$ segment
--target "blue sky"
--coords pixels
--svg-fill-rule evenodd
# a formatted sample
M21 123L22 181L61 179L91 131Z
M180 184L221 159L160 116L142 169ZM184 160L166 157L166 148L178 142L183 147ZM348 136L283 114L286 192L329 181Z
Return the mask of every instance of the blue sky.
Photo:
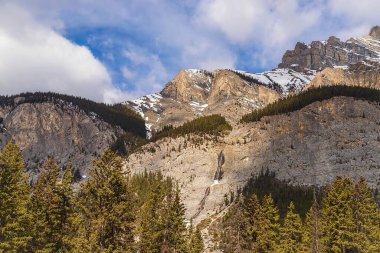
M255 72L272 69L276 67L286 49L291 49L297 41L308 42L315 40L327 39L331 35L336 35L344 39L354 36L365 35L373 25L380 24L379 5L379 0L232 0L91 0L64 0L58 1L30 0L0 1L0 77L0 84L3 94L13 94L25 91L53 91L86 97L97 101L118 102L158 91L181 69L190 68L201 68L211 70L222 68L232 68Z

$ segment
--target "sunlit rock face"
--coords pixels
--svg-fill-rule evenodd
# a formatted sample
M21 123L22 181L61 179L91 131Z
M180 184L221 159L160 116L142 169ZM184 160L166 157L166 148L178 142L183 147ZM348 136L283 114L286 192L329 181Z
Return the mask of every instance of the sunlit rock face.
M368 36L364 36L350 39L345 42L333 36L325 41L314 41L308 45L298 42L293 50L289 50L285 53L279 66L281 68L290 68L300 72L311 70L321 70L327 67L335 67L348 68L350 65L369 61L376 62L380 62L380 27L377 26L372 28Z

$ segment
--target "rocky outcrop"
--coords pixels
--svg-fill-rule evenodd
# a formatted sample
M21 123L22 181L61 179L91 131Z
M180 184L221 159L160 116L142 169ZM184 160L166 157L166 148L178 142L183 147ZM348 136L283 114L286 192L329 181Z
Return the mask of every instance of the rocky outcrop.
M369 36L370 36L378 40L380 40L380 26L376 26L372 28L369 34Z
M112 126L98 118L96 114L87 114L76 106L63 101L57 102L29 103L24 103L18 104L16 100L16 106L4 106L0 107L0 113L2 128L0 135L0 144L2 148L9 141L13 139L20 148L32 178L38 174L42 164L49 156L55 158L61 167L70 161L74 170L77 171L76 176L86 176L91 160L103 153L104 150L114 143L118 136L125 132L118 127Z
M286 180L293 184L323 185L331 181L337 176L347 176L357 179L361 176L365 177L371 187L379 187L380 183L380 143L380 132L379 128L380 120L380 106L374 103L345 97L338 97L328 100L314 103L298 111L283 115L265 117L259 122L236 126L228 135L216 141L211 139L200 140L195 137L182 137L174 139L164 139L146 146L138 153L131 155L125 165L134 172L151 171L161 170L165 175L170 176L179 181L186 210L186 217L190 219L196 214L196 223L219 212L225 208L224 202L225 196L243 186L252 175L267 169L275 172L278 178ZM222 179L215 183L214 178L221 150L224 158ZM208 193L203 204L204 192ZM202 203L201 212L198 207Z
M365 61L380 61L380 30L378 26L371 29L370 35L356 38L349 39L348 41L344 42L333 36L326 41L314 41L309 45L298 42L294 49L286 51L278 68L290 68L300 72L307 70L321 70L327 67L342 66L347 66Z
M175 76L173 80L168 83L165 88L161 91L161 95L164 97L173 99L180 102L190 102L195 101L199 103L206 103L211 87L211 85L213 74L207 71L203 70L193 70L182 70Z
M300 73L287 69L280 69L256 74L251 74L246 72L229 70L218 70L211 73L203 70L182 70L175 77L159 94L154 94L142 97L136 100L125 102L126 106L132 108L142 116L147 121L147 128L150 132L154 132L169 124L176 126L194 118L205 115L220 114L233 124L237 123L243 115L255 109L260 108L268 104L289 93L300 91L314 77L314 73Z
M327 68L317 74L315 78L304 89L308 89L312 87L316 87L336 85L341 85L356 86L372 88L376 89L380 89L380 64L372 62L371 64L367 63L359 63L352 65L347 69L337 68Z

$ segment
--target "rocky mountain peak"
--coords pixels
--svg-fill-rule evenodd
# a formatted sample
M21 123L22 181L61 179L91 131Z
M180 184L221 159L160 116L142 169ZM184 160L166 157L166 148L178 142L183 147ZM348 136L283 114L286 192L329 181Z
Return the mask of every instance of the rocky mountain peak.
M374 26L370 31L369 36L370 36L379 40L380 40L380 26Z
M371 29L370 36L365 36L354 38L352 38L345 42L334 36L329 37L327 41L313 41L308 45L298 42L293 50L289 50L284 54L281 62L278 67L281 68L289 68L299 72L306 72L310 70L321 70L328 67L340 67L345 66L345 67L365 61L380 62L380 44L376 41L380 39L380 27L377 26Z
M162 97L171 98L183 102L188 102L195 101L204 103L207 99L208 93L210 92L212 80L212 73L204 70L192 69L182 70L175 76L173 80L169 82L161 92Z

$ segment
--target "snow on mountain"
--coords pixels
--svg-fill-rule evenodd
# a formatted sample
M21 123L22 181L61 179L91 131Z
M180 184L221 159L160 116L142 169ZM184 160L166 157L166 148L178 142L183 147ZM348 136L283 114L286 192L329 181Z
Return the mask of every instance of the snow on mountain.
M125 104L130 105L143 119L144 117L144 109L148 110L152 110L156 112L158 112L160 104L160 102L163 97L159 93L155 93L153 94L147 95L134 100L125 102Z
M377 39L371 36L360 36L362 37L353 38L347 41L347 43L354 43L360 46L370 50L373 53L370 55L365 55L365 59L371 61L380 62L380 40Z
M316 72L310 70L305 73L301 73L290 69L279 68L271 71L266 71L261 73L253 74L243 71L237 71L237 72L246 76L264 85L275 89L279 89L284 95L288 95L289 93L301 91L303 87L309 83L315 76Z
M130 101L125 102L124 104L131 107L137 113L146 121L145 126L147 133L147 139L151 138L152 134L152 124L148 123L149 118L145 116L145 111L153 111L159 114L161 105L160 102L161 101L163 97L159 93L155 93L153 94L147 95L137 99Z

